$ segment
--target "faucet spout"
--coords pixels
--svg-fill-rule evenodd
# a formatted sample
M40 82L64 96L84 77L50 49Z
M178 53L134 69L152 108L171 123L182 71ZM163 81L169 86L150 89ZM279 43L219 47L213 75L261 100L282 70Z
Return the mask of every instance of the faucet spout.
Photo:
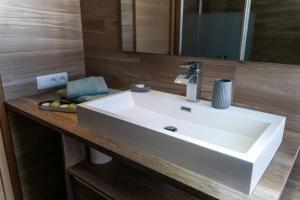
M187 101L194 102L196 102L200 100L201 93L202 73L202 63L198 62L190 62L179 67L183 67L188 69L186 74L181 74L176 78L174 82L178 84L185 85L187 86L186 94L187 98Z
M192 77L189 77L185 74L182 74L178 75L178 76L175 80L174 82L178 84L184 85L188 85L188 84L190 81Z

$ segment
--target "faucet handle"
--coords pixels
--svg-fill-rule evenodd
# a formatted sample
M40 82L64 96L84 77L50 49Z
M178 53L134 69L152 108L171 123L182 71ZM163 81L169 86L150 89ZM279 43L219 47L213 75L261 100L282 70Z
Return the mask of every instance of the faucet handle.
M188 69L188 72L191 73L198 72L199 74L202 70L202 63L200 62L188 62L184 64L179 66L179 67L183 68Z

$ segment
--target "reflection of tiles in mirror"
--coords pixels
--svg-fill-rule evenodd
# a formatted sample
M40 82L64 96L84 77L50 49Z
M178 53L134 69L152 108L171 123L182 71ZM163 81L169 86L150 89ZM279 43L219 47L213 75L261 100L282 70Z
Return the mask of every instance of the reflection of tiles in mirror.
M204 13L200 15L190 14L185 14L183 18L182 53L183 56L193 56L215 58L227 59L232 60L239 60L240 56L241 43L243 20L243 12L213 12L211 13ZM255 17L253 13L250 16L248 30L248 38L245 53L245 59L250 59L252 37L254 29L254 21Z
M279 63L300 64L300 59L299 50L297 50L300 45L300 33L299 29L300 17L300 5L299 1L281 1L280 3L275 1L261 0L252 1L252 9L256 16L256 21L254 38L253 45L253 52L250 59L257 61Z

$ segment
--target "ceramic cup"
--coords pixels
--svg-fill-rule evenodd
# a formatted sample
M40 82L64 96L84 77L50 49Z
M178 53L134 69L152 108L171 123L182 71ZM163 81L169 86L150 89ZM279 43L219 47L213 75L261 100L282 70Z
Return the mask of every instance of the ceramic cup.
M92 163L95 164L104 164L110 162L112 159L113 158L109 156L92 148L90 148L90 158Z
M218 79L214 81L213 92L212 102L212 106L217 109L226 109L230 107L232 103L232 80L224 79Z

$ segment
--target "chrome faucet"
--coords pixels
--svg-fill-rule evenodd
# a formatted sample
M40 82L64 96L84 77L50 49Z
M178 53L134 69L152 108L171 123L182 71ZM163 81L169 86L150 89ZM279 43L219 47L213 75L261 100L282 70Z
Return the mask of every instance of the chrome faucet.
M198 62L189 62L185 64L180 66L181 67L186 68L187 70L186 74L182 74L177 77L174 82L178 84L184 85L188 86L187 87L186 93L187 101L193 102L196 102L200 100L201 94L202 73L203 70L202 63Z

